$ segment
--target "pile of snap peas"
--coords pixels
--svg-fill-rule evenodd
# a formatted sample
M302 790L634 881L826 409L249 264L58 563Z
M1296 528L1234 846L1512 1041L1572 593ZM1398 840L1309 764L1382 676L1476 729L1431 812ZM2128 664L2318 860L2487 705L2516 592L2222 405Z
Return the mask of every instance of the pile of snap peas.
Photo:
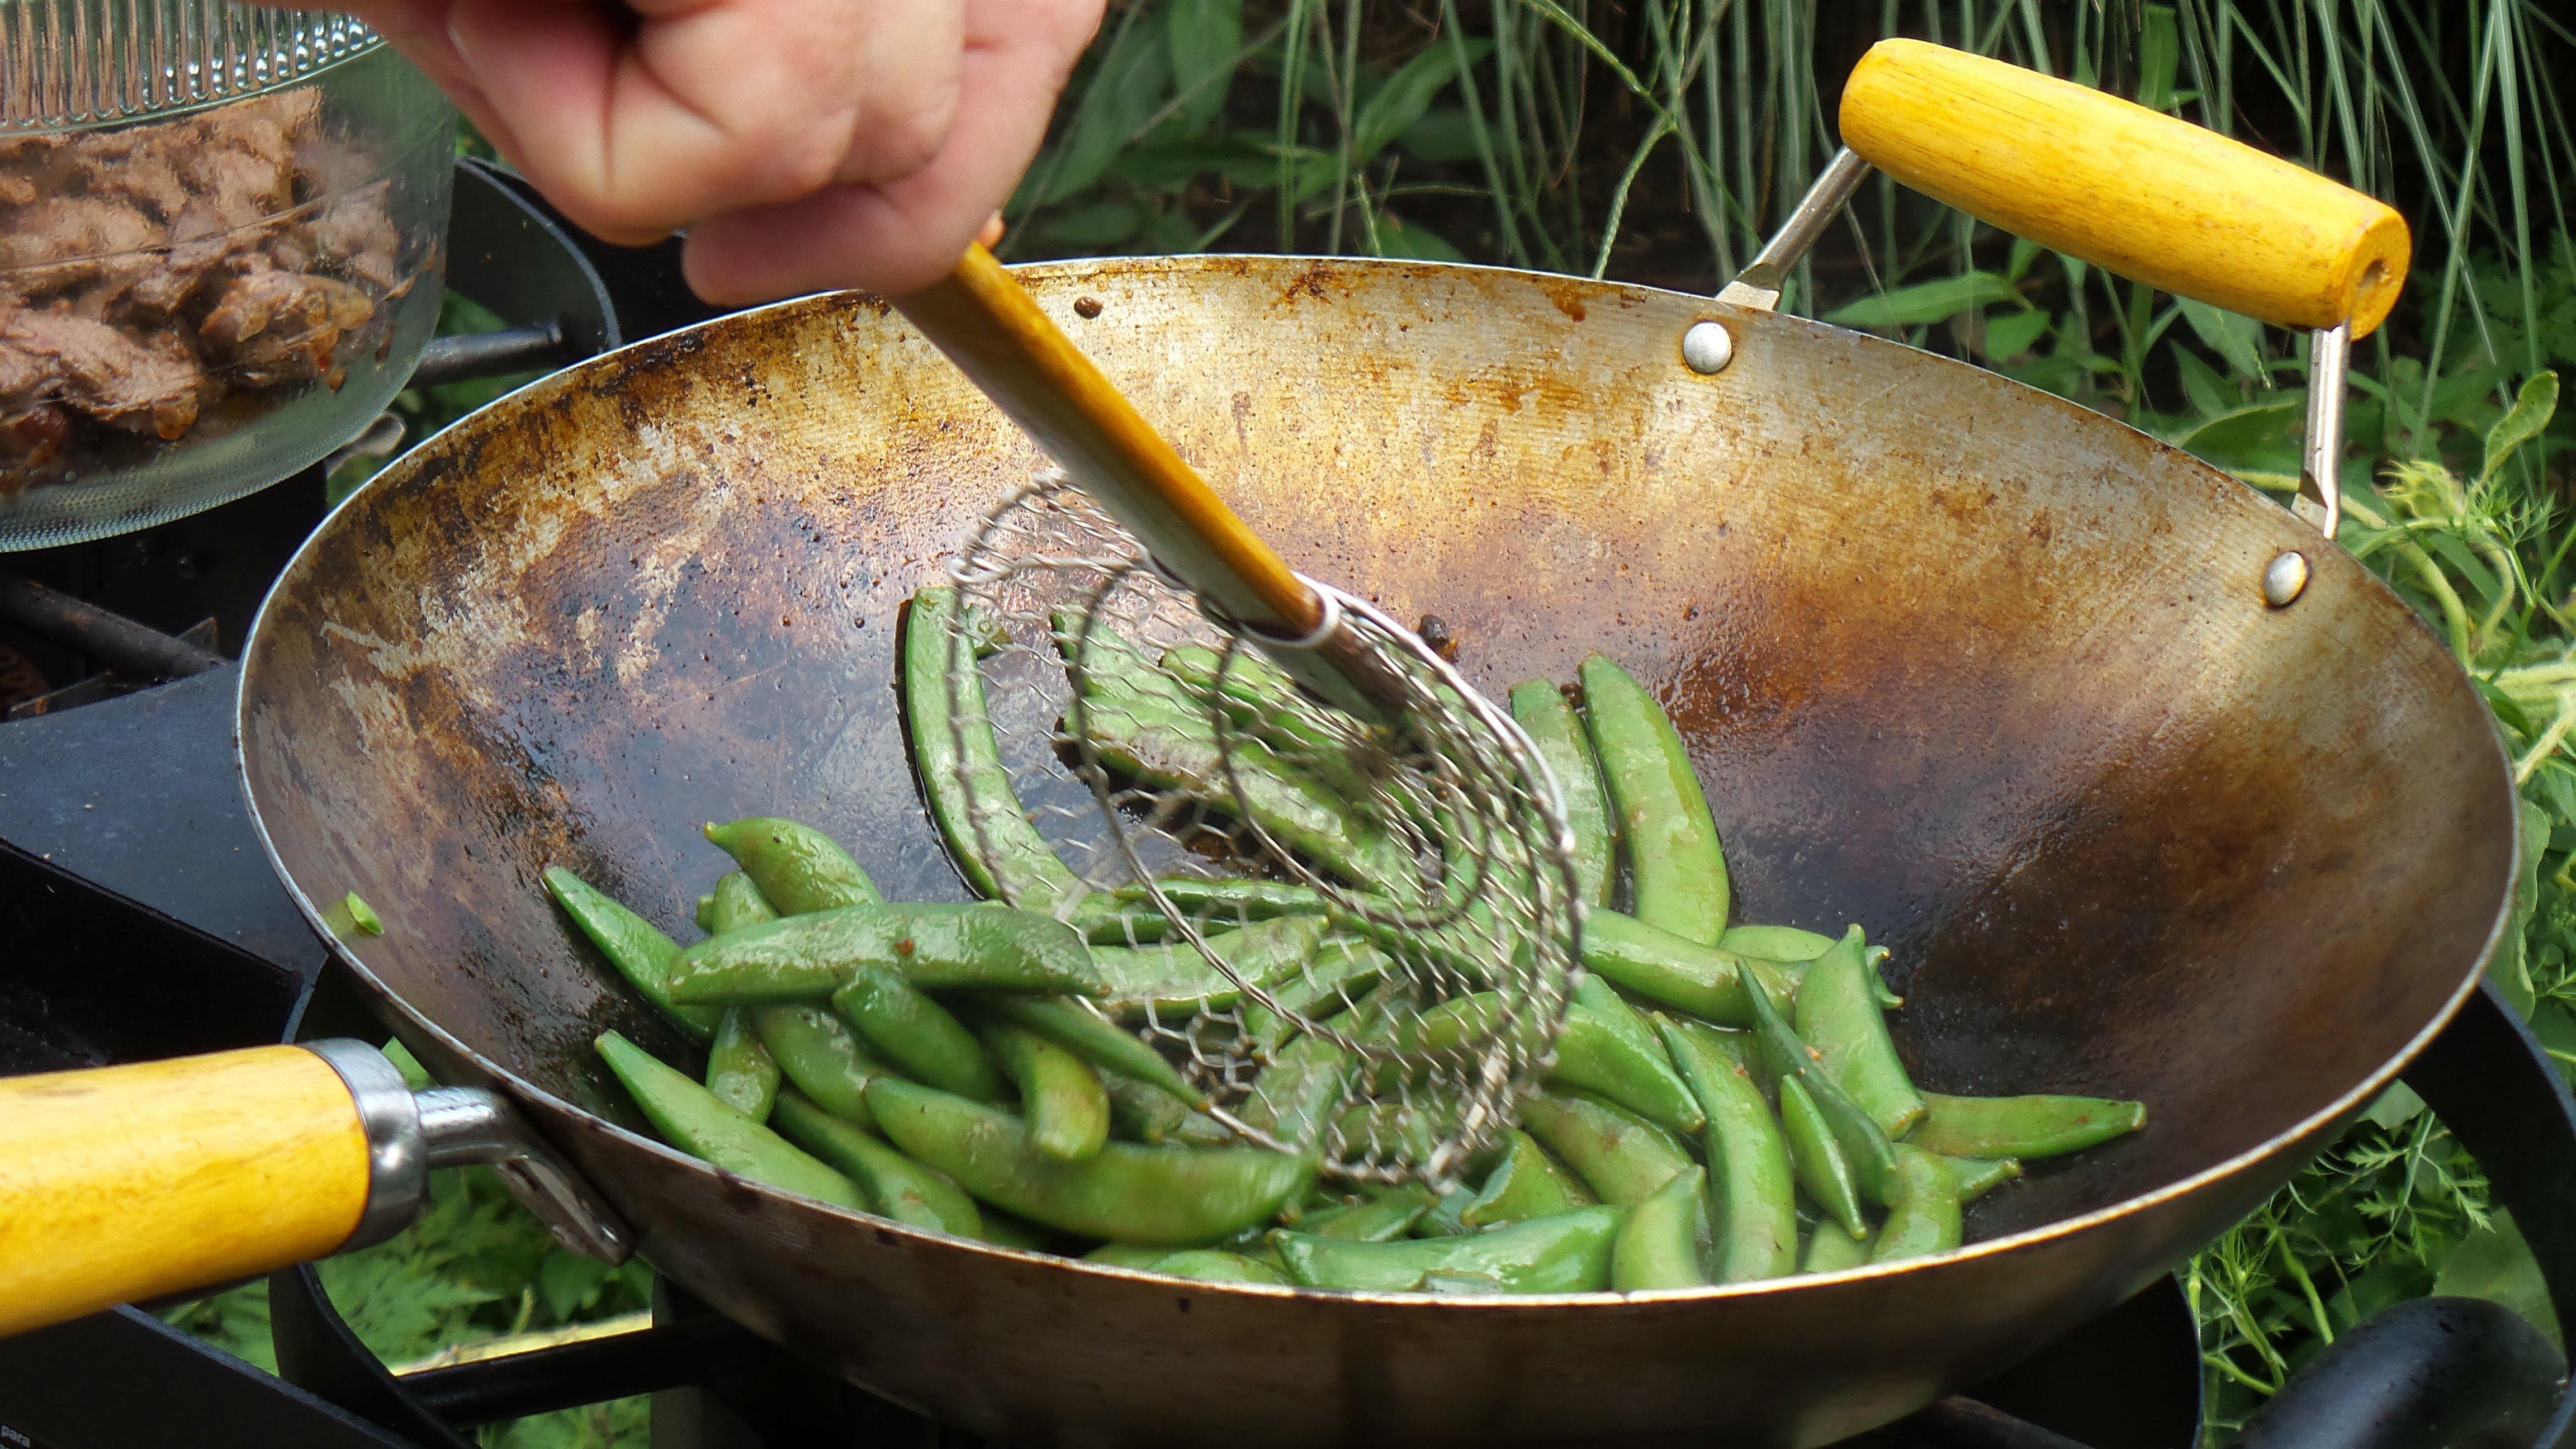
M1209 1097L1131 1024L1135 1012L1227 1004L1234 987L1192 954L1151 944L1158 917L1127 892L1090 892L1039 838L974 729L954 730L947 658L961 624L947 589L918 594L905 630L903 695L926 802L974 888L1021 905L887 903L841 845L795 821L759 817L705 828L736 865L697 905L706 939L686 947L560 867L544 877L552 897L635 989L706 1049L703 1075L685 1074L611 1031L598 1053L664 1139L728 1172L925 1229L1195 1279L1427 1294L1632 1291L1758 1280L1911 1258L1959 1245L1962 1204L2019 1175L2024 1160L2078 1151L2144 1125L2141 1103L2058 1096L1968 1098L1919 1091L1908 1079L1887 1031L1879 949L1855 925L1840 940L1789 927L1727 925L1730 885L1714 822L1678 736L1654 698L1606 656L1580 666L1580 704L1545 680L1512 689L1509 706L1563 787L1586 914L1580 979L1547 1077L1521 1101L1519 1119L1446 1195L1418 1185L1360 1191L1317 1178L1316 1157L1250 1146L1208 1114ZM1172 880L1166 892L1226 906L1242 920L1226 959L1284 992L1320 981L1301 1010L1367 1012L1384 957L1299 888L1263 881ZM1285 1142L1310 1141L1334 1114L1368 1110L1382 1068L1255 1011L1261 1090L1235 1110ZM1187 719L1095 662L1093 676L1130 689L1136 768L1186 792ZM1335 830L1328 810L1303 815L1315 863L1358 879L1378 869L1371 842ZM1298 778L1274 806L1288 824L1329 787ZM1473 996L1442 1004L1406 1029L1428 1033L1478 1005ZM1155 677L1187 679L1195 661L1164 659ZM1209 805L1243 807L1229 787L1206 784ZM1281 698L1252 700L1274 724Z

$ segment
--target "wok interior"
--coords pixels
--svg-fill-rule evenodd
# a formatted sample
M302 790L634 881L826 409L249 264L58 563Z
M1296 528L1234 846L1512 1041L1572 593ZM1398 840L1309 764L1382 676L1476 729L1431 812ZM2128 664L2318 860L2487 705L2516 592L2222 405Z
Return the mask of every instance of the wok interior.
M2126 429L1998 378L1875 340L1641 289L1411 264L1215 260L1049 266L1026 274L1051 311L1292 563L1411 617L1448 620L1470 679L1492 692L1607 650L1665 696L1701 769L1736 879L1738 919L1832 930L1858 920L1891 949L1897 1043L1922 1086L1951 1092L2066 1091L2145 1098L2148 1131L1988 1198L1969 1225L1987 1237L2144 1193L2263 1143L2355 1087L2432 1022L2478 964L2510 877L2510 788L2481 706L2430 636L2361 569L2241 486ZM866 302L828 297L743 316L629 350L525 391L421 448L336 515L280 584L245 680L244 751L255 806L294 885L316 902L356 889L387 925L353 949L402 1004L531 1085L623 1122L635 1121L588 1048L604 1027L686 1057L547 903L538 873L564 863L687 940L692 901L726 865L697 824L757 812L802 817L845 841L892 898L964 894L916 802L893 685L899 606L1038 458L925 344ZM1737 332L1737 362L1712 378L1679 363L1682 327L1714 314ZM2266 609L2258 577L2281 548L2305 549L2316 577L2295 607Z

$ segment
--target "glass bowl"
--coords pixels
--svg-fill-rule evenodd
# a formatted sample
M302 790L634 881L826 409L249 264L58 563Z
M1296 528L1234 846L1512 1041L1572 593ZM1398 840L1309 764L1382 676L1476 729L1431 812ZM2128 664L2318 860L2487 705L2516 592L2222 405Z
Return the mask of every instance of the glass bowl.
M0 550L60 545L151 525L238 497L297 473L361 431L403 386L437 321L453 158L453 113L429 81L352 20L165 0L9 5L0 41L16 76L50 75L59 85L9 85L0 113ZM167 61L176 34L213 58L183 65ZM182 32L190 13L213 34Z

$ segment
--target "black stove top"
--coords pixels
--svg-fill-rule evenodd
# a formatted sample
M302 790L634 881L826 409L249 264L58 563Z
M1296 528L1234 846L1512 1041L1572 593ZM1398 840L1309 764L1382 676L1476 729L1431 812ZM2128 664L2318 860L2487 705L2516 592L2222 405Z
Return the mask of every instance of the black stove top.
M326 1035L380 1035L270 871L246 817L231 752L235 667L224 662L285 558L324 512L322 472L311 470L248 499L136 535L0 559L0 692L29 696L0 732L0 934L17 948L0 967L0 1075ZM95 1449L150 1445L465 1446L475 1425L651 1392L655 1447L940 1444L959 1437L897 1406L828 1379L664 1287L647 1330L394 1377L354 1338L306 1268L271 1278L271 1313L281 1375L267 1375L129 1307L0 1342L0 1444ZM2529 1331L2494 1306L2451 1298L2403 1306L2355 1331L2302 1377L2244 1443L2403 1446L2465 1442L2500 1410L2511 1442L2565 1442L2567 1407L2552 1408L2557 1366L2528 1361ZM449 281L508 322L507 332L435 343L423 377L452 378L558 365L707 315L679 283L670 248L621 251L586 243L509 177L460 162ZM2196 1330L2179 1284L2167 1279L1980 1388L1852 1444L2182 1449L2199 1441L2202 1367ZM2409 1076L2478 1156L2530 1238L2566 1317L2576 1298L2576 1110L2548 1057L2492 995L2483 992Z

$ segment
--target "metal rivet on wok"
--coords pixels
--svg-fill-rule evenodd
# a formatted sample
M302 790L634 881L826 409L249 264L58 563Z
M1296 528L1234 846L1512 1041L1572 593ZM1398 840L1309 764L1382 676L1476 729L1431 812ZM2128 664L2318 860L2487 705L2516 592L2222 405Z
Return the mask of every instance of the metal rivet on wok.
M1704 375L1718 373L1732 362L1734 348L1731 335L1722 324L1711 320L1702 320L1692 325L1685 333L1682 343L1683 359L1693 370Z
M2285 550L2272 558L2264 570L2262 583L2263 595L2268 606L2277 609L2287 607L2301 596L2310 578L2309 564L2303 554L2294 550Z

